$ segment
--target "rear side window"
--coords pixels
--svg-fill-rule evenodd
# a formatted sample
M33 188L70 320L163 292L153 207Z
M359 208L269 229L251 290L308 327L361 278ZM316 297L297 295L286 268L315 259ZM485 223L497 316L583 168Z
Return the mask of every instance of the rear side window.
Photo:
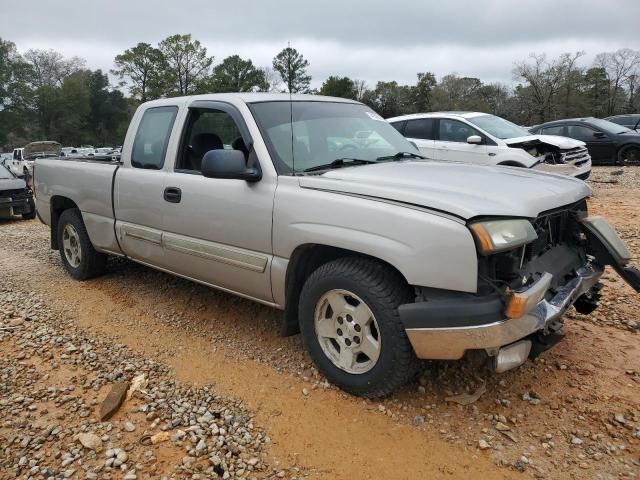
M430 118L425 119L421 119L409 120L406 125L404 132L404 136L408 138L421 139L432 140L435 138L433 130L434 119Z
M562 136L564 127L563 125L559 125L561 126L556 126L546 127L542 129L541 128L541 133L547 135L557 135Z
M131 161L133 167L160 170L163 166L165 156L170 135L178 109L176 106L168 106L164 107L155 107L147 109L144 114L140 123L135 137Z

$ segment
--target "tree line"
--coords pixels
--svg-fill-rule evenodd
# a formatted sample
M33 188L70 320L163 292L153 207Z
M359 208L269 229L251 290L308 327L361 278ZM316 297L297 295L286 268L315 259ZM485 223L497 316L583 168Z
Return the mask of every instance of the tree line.
M354 99L367 104L385 118L410 113L444 110L472 110L493 113L525 126L559 118L582 116L602 117L620 113L640 112L640 51L625 49L598 54L590 65L583 65L584 52L567 53L555 58L535 53L513 65L514 86L484 82L480 79L452 73L439 78L429 71L417 73L415 83L408 85L392 81L379 81L370 87L365 81L338 75L329 76L318 89L312 89L308 60L294 48L286 47L274 57L270 66L256 66L252 60L232 55L217 62L202 43L190 35L175 34L154 45L141 42L116 56L111 74L114 85L105 71L86 69L86 60L77 57L67 58L53 50L29 50L21 54L12 42L0 38L0 147L7 149L35 140L52 139L67 145L117 145L122 143L131 116L141 102L159 98L203 93L244 92L284 92L320 94Z

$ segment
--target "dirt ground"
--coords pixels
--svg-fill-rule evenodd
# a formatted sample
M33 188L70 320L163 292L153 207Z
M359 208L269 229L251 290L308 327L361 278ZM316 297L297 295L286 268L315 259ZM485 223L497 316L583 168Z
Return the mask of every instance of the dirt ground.
M640 472L640 297L609 271L601 307L590 315L568 314L565 340L533 362L498 376L470 362L425 362L422 376L397 394L377 402L346 395L327 383L314 369L298 337L278 337L279 312L121 259L111 260L106 276L80 284L65 274L58 253L49 250L48 229L37 221L0 221L0 478L306 478L310 479L527 478L636 478ZM590 212L608 216L637 256L640 251L640 168L595 167ZM108 422L99 422L97 410L113 382L131 379L144 372L149 382ZM445 401L448 396L480 390L486 390L476 402L466 406ZM85 431L100 436L104 449L82 447L77 436ZM167 431L173 438L157 445L140 444L141 436ZM124 468L113 464L115 447L127 452Z

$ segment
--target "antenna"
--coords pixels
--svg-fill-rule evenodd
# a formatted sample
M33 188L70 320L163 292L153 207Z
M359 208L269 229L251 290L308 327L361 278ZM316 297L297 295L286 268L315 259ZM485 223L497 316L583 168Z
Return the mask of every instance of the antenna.
M287 85L289 92L290 119L291 141L292 166L293 174L296 175L295 166L294 143L293 120L293 107L291 85L291 49L290 42L288 42L287 47Z

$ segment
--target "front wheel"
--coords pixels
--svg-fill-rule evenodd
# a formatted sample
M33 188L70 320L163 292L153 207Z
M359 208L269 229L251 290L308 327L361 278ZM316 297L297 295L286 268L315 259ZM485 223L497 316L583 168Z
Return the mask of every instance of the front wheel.
M64 210L58 221L58 245L63 263L68 273L74 278L78 280L85 280L100 275L104 270L106 265L107 255L99 252L95 250L89 238L79 210L74 209Z
M398 315L398 305L412 301L412 291L401 276L394 270L374 260L356 257L349 257L335 260L319 267L306 281L301 294L299 306L299 320L304 343L317 367L331 382L350 393L371 398L387 395L404 384L416 374L417 360Z

